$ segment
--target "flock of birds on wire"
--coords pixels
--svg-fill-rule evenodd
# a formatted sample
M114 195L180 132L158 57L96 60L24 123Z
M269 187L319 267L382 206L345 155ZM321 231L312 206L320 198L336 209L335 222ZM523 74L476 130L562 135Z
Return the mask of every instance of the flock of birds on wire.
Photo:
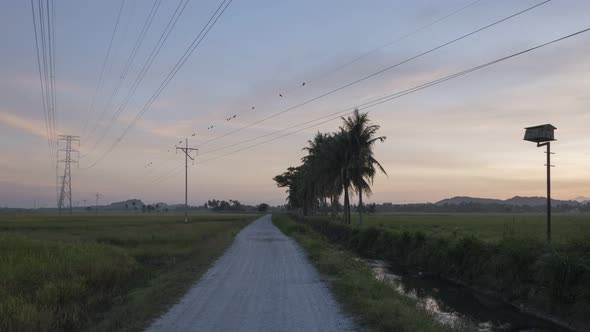
M226 118L226 122L232 121L233 120L237 118L239 114L234 114L230 117ZM278 93L279 98L284 98L287 93L283 92L284 93ZM153 162L151 161L145 165L144 168L148 168L152 166ZM175 150L177 146L183 143L183 140L181 140L173 146ZM214 125L207 126L207 130L210 130L214 128ZM306 82L304 82L298 87L302 87L306 86ZM257 107L253 106L250 108L250 112L251 111L255 110L256 108ZM197 134L196 132L191 135L191 137L195 137ZM167 152L171 152L171 149L168 149ZM292 92L294 90L292 90L288 92ZM193 164L194 166L194 162L193 160Z

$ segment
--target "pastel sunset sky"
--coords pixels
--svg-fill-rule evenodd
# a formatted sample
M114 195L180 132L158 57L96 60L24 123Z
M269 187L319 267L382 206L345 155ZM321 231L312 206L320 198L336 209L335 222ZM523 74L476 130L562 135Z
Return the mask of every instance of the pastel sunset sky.
M189 167L189 204L201 204L208 199L236 199L246 203L284 204L284 189L275 187L272 177L299 163L307 143L317 131L336 131L342 120L337 119L249 148L291 131L274 132L437 79L590 27L590 0L554 0L490 28L363 81L262 122L256 122L428 50L541 2L537 0L483 0L469 6L474 0L439 1L339 0L307 1L235 0L156 100L110 153L105 153L131 123L218 6L219 0L190 1L140 85L102 140L98 139L130 90L179 1L162 0L137 54L112 101L108 103L154 1L150 0L125 0L100 90L97 84L122 0L91 1L55 0L56 133L82 136L80 168L73 168L73 202L92 201L98 191L104 203L136 197L147 202L180 203L184 198L184 156L175 153L174 145L188 136L189 145L200 148L196 164ZM431 202L457 195L497 198L545 195L545 154L532 143L523 141L524 127L547 123L557 126L553 160L553 196L562 200L590 194L590 33L586 33L368 109L386 141L376 146L375 155L389 174L376 177L372 202ZM49 156L39 80L30 1L8 0L0 2L0 206L56 206L56 169ZM463 10L420 31L411 33L466 6ZM375 51L350 65L342 66L371 50Z

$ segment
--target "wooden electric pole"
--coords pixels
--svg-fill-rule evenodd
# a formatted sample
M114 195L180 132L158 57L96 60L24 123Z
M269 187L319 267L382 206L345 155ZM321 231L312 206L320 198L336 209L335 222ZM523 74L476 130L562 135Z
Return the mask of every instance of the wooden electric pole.
M555 137L554 132L557 128L550 124L540 125L526 128L524 140L537 143L537 147L547 146L546 154L547 154L546 158L547 188L547 221L546 225L547 241L549 244L551 241L551 167L555 167L551 163L550 157L552 153L551 152L550 145L551 141L555 141Z
M188 138L186 138L185 141L185 147L176 147L176 150L180 150L184 152L185 156L185 219L185 223L188 223L188 161L189 157L194 162L194 158L189 154L193 151L197 151L198 154L198 149L194 148L189 148L188 145Z
M537 143L538 147L546 146L546 159L547 157L546 163L547 171L546 169L547 177L547 226L546 224L547 241L551 243L551 167L556 167L553 165L551 165L550 158L551 154L550 146L550 142L543 143Z

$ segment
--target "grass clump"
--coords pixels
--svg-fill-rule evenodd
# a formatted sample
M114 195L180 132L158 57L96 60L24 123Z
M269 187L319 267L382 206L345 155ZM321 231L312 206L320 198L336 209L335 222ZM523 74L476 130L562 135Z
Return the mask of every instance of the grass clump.
M312 262L329 282L330 287L339 301L348 312L352 313L361 325L373 331L451 331L452 327L443 325L434 320L432 316L425 311L417 307L415 301L400 294L389 286L373 277L372 273L364 263L356 259L350 254L339 249L325 241L321 236L308 225L296 222L284 215L273 215L273 223L286 234L295 238L305 250Z

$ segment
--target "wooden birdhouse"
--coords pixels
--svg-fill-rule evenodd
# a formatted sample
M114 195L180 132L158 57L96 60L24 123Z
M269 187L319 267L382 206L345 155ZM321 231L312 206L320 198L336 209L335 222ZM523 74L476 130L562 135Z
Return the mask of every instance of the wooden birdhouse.
M554 130L557 128L550 124L541 125L530 127L525 128L526 130L525 134L524 139L525 140L538 143L551 141L555 141L554 134Z

